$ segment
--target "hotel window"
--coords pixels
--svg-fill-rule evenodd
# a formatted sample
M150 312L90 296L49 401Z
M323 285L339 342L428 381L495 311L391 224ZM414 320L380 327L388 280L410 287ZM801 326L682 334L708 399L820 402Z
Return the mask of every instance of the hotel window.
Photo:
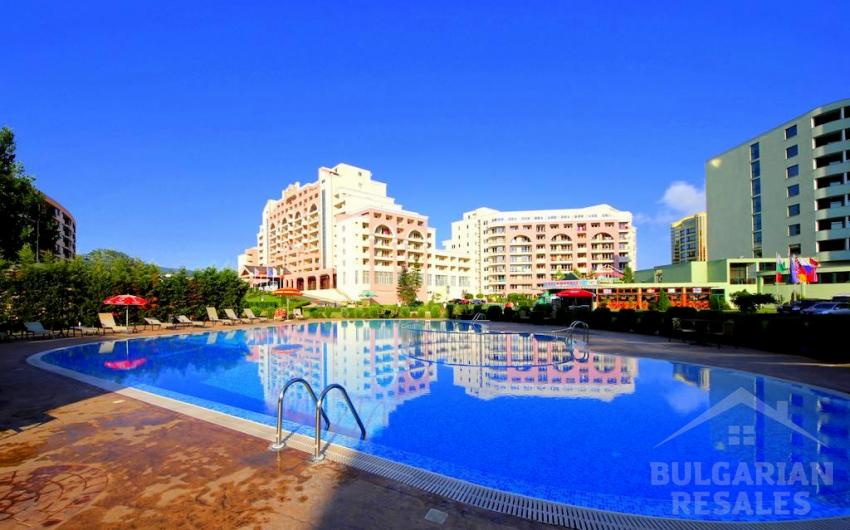
M753 217L753 228L755 232L761 231L762 227L762 219L761 214L755 214Z
M787 187L787 189L788 197L793 197L799 195L800 191L799 188L799 184L795 184Z
M760 152L759 143L755 143L750 146L751 156L751 160L757 160L760 156Z
M760 196L757 196L752 199L753 208L753 212L760 212L761 210L761 200Z
M788 217L792 217L796 216L800 214L800 205L798 204L793 204L788 206Z
M760 195L760 178L756 178L752 180L752 195L755 196Z
M391 285L393 282L393 272L377 271L373 274L375 274L375 283L382 285Z
M796 124L794 125L789 127L785 129L785 138L786 140L794 137L797 136L797 126Z
M799 255L801 252L801 245L799 244L795 244L793 245L789 245L788 250L788 254L791 255Z
M786 155L786 159L795 158L798 154L798 147L797 145L793 145L785 149Z
M799 165L796 164L791 166L786 169L786 177L789 178L795 177L799 175Z
M793 224L788 226L788 235L791 236L795 236L800 235L801 229L801 225L799 224Z
M754 178L760 177L760 163L759 161L755 161L751 163L751 177Z

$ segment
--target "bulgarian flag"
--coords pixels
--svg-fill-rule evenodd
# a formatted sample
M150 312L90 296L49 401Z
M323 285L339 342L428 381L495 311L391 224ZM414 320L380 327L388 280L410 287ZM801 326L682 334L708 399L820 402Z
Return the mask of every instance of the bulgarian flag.
M776 270L775 281L777 284L782 282L783 275L787 273L787 269L784 262L778 252L776 255Z

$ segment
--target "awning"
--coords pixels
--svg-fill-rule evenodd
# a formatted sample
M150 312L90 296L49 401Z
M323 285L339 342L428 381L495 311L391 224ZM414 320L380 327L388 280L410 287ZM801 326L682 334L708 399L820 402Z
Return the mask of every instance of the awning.
M559 297L576 298L593 298L594 294L589 291L581 289L565 289L555 294Z
M319 290L307 290L303 291L301 296L308 299L324 303L343 304L348 303L352 301L345 295L336 289L321 289Z

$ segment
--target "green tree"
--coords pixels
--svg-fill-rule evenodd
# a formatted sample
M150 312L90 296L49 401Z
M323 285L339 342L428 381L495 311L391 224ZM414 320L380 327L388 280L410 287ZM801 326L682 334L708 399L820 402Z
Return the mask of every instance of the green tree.
M773 295L764 293L751 293L743 290L732 294L730 297L733 303L738 307L739 311L746 313L752 313L757 311L761 305L775 303L776 301Z
M667 311L672 305L666 290L662 289L659 294L657 305L657 311Z
M51 207L46 203L44 195L33 186L33 178L27 175L22 164L16 158L16 144L14 134L7 126L0 129L0 228L0 257L10 260L16 258L21 248L28 247L35 253L36 261L40 261L40 253L54 253L58 235L58 225L52 214Z
M635 283L635 278L634 273L631 267L627 265L623 270L623 283Z
M403 267L399 274L397 286L397 293L400 300L406 305L411 305L416 304L418 292L422 285L422 277L418 264L414 264L410 269Z

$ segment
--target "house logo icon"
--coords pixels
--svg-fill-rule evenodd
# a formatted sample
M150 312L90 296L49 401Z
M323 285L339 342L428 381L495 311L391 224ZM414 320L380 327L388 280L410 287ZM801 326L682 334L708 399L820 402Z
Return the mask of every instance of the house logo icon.
M693 429L739 406L745 406L766 417L771 419L790 430L815 442L827 446L814 436L794 423L789 417L787 401L778 401L775 408L762 401L744 388L739 388L659 443L655 447L659 447ZM728 429L728 444L732 446L750 446L755 445L755 430L753 425L730 425Z

